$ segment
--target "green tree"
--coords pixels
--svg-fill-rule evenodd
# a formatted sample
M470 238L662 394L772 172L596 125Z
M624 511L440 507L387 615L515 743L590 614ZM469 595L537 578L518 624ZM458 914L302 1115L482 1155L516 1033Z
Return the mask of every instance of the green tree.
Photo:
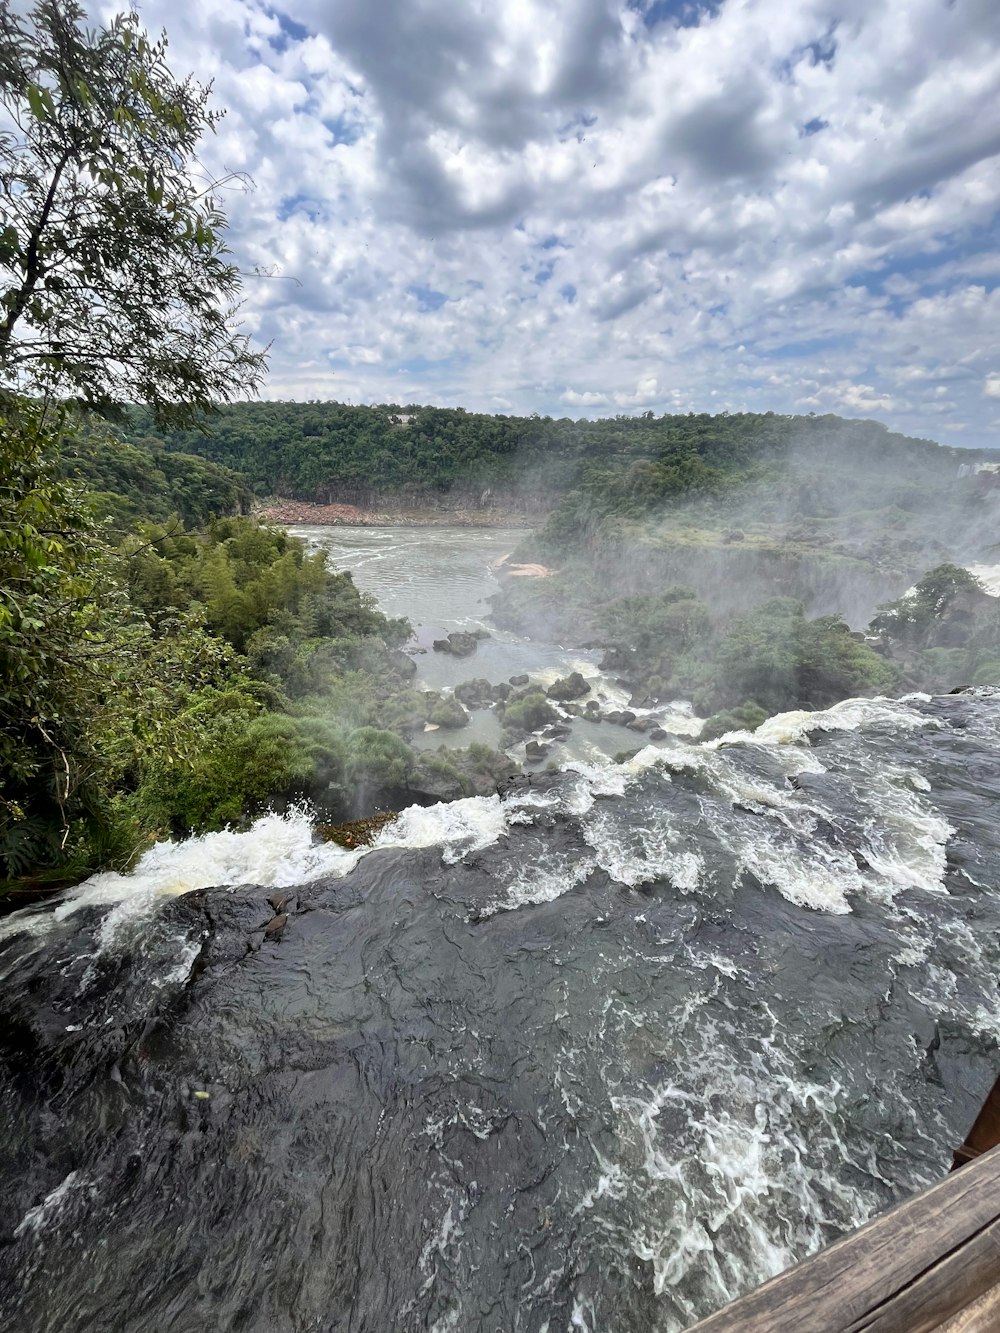
M770 713L801 706L823 708L848 696L891 689L897 680L893 666L853 635L848 626L837 616L822 616L808 622L800 602L781 597L768 600L747 616L737 620L715 653L712 682L704 702L727 710L749 699Z
M150 763L188 763L230 673L228 648L206 634L195 616L162 617L154 629L135 606L80 487L64 479L90 410L107 414L135 402L147 403L157 418L187 420L196 410L256 388L265 363L234 323L241 281L221 238L225 223L213 189L195 186L197 141L215 122L202 87L174 79L165 65L166 41L150 42L133 14L88 31L76 0L40 0L25 14L0 0L0 533L0 877L73 862L79 871L107 861L118 791L141 780Z
M218 185L196 184L196 144L219 117L207 107L208 91L191 80L177 81L165 64L166 38L151 42L134 14L117 16L107 27L85 29L83 9L73 0L41 0L23 15L6 0L0 0L0 96L4 126L0 133L0 187L4 199L0 244L0 383L7 391L48 392L106 412L126 403L150 403L159 417L189 417L193 410L255 390L263 374L264 354L253 349L234 321L242 282L222 239L226 224L218 203Z
M937 624L951 608L956 599L963 593L984 594L985 590L981 581L963 567L946 563L929 570L908 594L894 602L882 605L871 623L871 628L891 639L923 645Z

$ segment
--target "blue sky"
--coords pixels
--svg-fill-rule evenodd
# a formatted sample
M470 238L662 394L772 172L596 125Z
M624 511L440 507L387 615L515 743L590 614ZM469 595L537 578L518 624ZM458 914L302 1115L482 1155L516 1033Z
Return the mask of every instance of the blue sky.
M173 69L209 80L228 115L202 155L211 173L249 172L257 186L225 193L233 249L247 276L246 326L273 345L268 396L455 404L478 410L581 416L643 411L766 410L872 416L911 434L967 445L1000 445L1000 12L996 0L386 0L287 0L280 9L246 0L148 0L139 9L150 29L167 29Z

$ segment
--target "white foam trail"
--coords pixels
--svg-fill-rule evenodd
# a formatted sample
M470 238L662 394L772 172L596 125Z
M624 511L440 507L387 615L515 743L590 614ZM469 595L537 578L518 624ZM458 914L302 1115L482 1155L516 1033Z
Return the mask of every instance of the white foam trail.
M874 1207L870 1191L842 1184L840 1166L845 1161L871 1175L871 1163L858 1161L852 1144L844 1139L838 1104L841 1089L834 1083L815 1084L798 1076L782 1042L764 1033L748 1044L742 1065L720 1064L719 1053L728 1047L696 1003L690 1009L691 1031L685 1032L687 1020L676 1019L672 1029L671 1056L682 1064L683 1074L648 1089L644 1094L611 1096L619 1139L634 1146L639 1172L627 1181L636 1204L631 1246L638 1259L650 1265L655 1292L677 1303L690 1322L697 1313L682 1293L692 1274L716 1290L720 1302L776 1273L824 1242L822 1223L830 1218L832 1200L844 1229L864 1223ZM811 1123L809 1148L803 1134L803 1122ZM670 1200L669 1208L656 1207L660 1196Z
M603 797L618 797L623 796L632 777L623 765L594 763L590 764L577 760L572 760L563 766L562 773L576 775L576 780L567 786L561 794L560 807L569 814L580 815L587 813L593 806L596 799Z
M164 841L149 849L129 873L102 872L65 893L53 910L27 908L0 921L0 939L16 934L42 934L87 906L113 907L98 931L101 944L110 947L119 931L142 918L154 915L160 897L182 895L199 889L252 884L267 888L291 888L320 878L348 874L361 858L377 848L422 848L442 846L445 863L454 863L467 853L494 843L506 829L506 815L498 796L468 798L427 807L411 807L382 829L372 846L348 850L332 842L317 842L309 816L302 810L263 816L245 831L224 830L179 841Z
M876 723L890 723L901 729L910 730L941 726L936 719L928 718L906 707L906 701L881 697L848 699L821 711L795 710L774 715L754 731L736 730L705 744L706 748L716 748L737 743L784 745L807 743L809 734L812 730L835 731L858 731ZM912 695L911 699L925 699L930 696Z
M978 563L967 566L968 572L980 580L986 592L993 596L1000 597L1000 564L990 564Z
M96 1188L91 1180L74 1170L38 1204L27 1211L14 1230L14 1237L20 1237L28 1233L39 1233L60 1214L72 1195L73 1190L87 1190L93 1194Z
M507 826L507 813L498 795L488 797L471 797L426 807L412 806L402 812L397 819L382 828L371 849L402 848L416 849L441 846L445 849L443 859L450 865L467 854L493 844L505 833Z
M685 847L685 841L662 810L651 810L645 824L624 826L600 811L583 826L584 839L595 853L596 864L617 883L630 887L665 878L681 892L692 892L699 886L704 870L704 863L701 857Z
M690 702L683 700L675 700L654 711L661 715L661 727L671 733L695 737L700 734L706 721L696 715Z
M507 885L503 895L477 912L478 919L485 919L501 911L511 911L523 907L537 905L557 899L587 879L597 866L594 859L566 853L553 852L542 855L535 864L516 873Z

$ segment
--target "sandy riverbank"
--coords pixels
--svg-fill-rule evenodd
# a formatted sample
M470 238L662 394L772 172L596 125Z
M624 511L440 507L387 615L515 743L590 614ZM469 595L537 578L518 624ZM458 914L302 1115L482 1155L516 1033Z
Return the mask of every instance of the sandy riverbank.
M290 500L272 500L256 506L255 515L265 521L293 525L402 526L458 526L482 528L536 527L544 520L544 516L516 514L491 510L433 507L378 509L366 509L346 504L322 504Z

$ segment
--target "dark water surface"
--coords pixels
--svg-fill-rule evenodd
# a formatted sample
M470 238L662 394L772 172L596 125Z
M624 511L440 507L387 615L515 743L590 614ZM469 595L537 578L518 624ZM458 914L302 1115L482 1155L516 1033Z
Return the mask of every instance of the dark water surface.
M986 695L900 702L850 701L825 713L772 719L757 740L645 750L625 767L580 766L509 794L409 812L364 856L311 845L306 820L267 818L250 831L155 848L131 877L101 876L57 905L6 920L0 940L0 1111L7 1141L0 1188L0 1327L23 1330L294 1330L644 1333L679 1329L943 1173L998 1069L1000 699ZM284 930L265 937L276 884L290 894Z

